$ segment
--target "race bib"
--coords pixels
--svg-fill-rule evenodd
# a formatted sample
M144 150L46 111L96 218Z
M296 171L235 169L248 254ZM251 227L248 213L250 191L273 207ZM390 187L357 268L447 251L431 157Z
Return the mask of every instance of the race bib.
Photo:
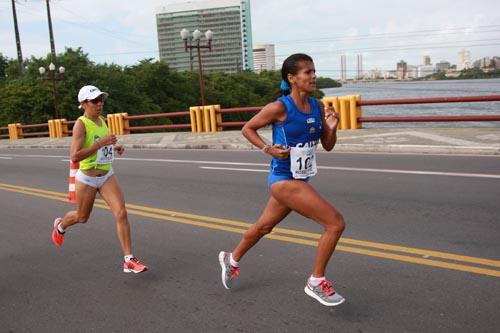
M294 179L303 179L314 176L317 172L316 160L315 156L316 146L312 147L291 147L290 156L290 170L292 173Z
M97 152L96 163L99 164L109 164L113 162L114 156L113 145L108 145L100 148Z

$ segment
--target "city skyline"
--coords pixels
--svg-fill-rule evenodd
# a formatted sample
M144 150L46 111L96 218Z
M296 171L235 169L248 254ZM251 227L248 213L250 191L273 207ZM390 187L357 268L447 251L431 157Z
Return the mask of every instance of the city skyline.
M357 74L356 56L362 54L364 71L375 70L394 70L397 62L403 58L408 64L420 64L423 55L430 55L434 64L443 60L457 64L457 54L463 49L470 50L472 60L500 55L500 39L496 38L500 30L500 5L497 1L481 0L473 2L448 0L408 2L401 6L401 1L362 1L355 6L346 2L335 3L325 0L314 1L314 5L300 0L277 1L251 0L253 43L258 44L274 44L277 70L286 56L296 52L308 53L313 57L319 75L328 77L341 78L340 55L346 54L348 78ZM146 0L140 7L132 3L110 0L105 2L91 0L84 3L73 0L51 0L51 12L57 53L63 52L65 47L82 47L92 61L99 63L115 63L121 65L132 65L145 58L159 59L156 28L155 11L160 6L184 1L170 1ZM31 56L42 57L50 53L45 1L18 1L16 5L22 50L25 59ZM0 52L10 58L16 59L16 49L12 16L11 1L0 0Z

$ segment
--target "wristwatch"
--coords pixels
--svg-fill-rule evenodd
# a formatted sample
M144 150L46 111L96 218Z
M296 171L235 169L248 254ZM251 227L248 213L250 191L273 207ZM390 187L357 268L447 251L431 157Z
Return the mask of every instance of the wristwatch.
M266 144L261 150L263 152L267 154L269 151L271 147L271 146Z

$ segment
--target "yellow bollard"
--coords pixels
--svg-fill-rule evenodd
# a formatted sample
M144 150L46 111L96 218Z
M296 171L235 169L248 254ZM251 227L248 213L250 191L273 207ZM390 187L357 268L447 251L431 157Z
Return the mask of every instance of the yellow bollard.
M126 135L129 134L130 134L129 125L129 120L125 118L128 117L128 113L121 113L122 118L122 134Z
M197 128L196 113L196 109L199 107L190 107L189 111L190 113L191 130L193 133L197 132Z
M350 115L349 119L349 123L350 129L357 129L358 127L358 122L357 107L357 103L356 96L349 96L349 108L350 112L349 115Z
M356 110L357 120L357 124L356 128L359 129L363 128L362 127L362 123L358 120L362 117L362 108L360 104L361 102L361 95L356 95Z
M204 130L205 132L209 132L211 130L210 111L210 106L203 106L202 111L203 109L203 124Z
M204 131L203 124L203 115L201 107L197 107L195 110L196 124L196 131L198 132L202 132Z
M15 123L11 124L8 124L9 138L9 139L13 140L22 139L23 137L23 133L22 128L20 123Z
M212 132L216 132L217 130L217 121L216 116L217 118L215 105L211 105L209 109L210 115L210 131Z
M21 123L16 123L16 129L18 138L20 139L24 138L23 130L21 126L22 126Z
M215 105L214 107L216 115L216 131L222 131L222 115L220 111L221 108L220 105Z
M62 137L64 137L68 136L68 132L69 133L67 120L64 118L62 118L61 121L61 125Z
M55 124L54 120L50 119L52 120L48 120L49 136L51 138L55 138L56 136Z
M114 128L115 126L115 119L114 114L108 114L107 117L107 125L109 130L111 134L115 134Z
M62 136L62 126L61 121L60 119L56 119L54 120L55 136L57 138L61 138Z
M17 138L17 131L15 125L16 124L8 124L9 139L12 140L18 139Z
M123 135L123 118L122 114L118 113L116 114L114 114L115 120L115 134L118 135Z
M349 129L349 101L344 97L343 96L340 100L340 107L339 120L340 124L339 129Z

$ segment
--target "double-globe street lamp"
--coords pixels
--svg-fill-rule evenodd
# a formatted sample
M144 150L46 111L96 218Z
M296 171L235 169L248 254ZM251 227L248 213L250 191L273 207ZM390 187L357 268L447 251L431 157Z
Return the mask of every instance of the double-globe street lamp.
M58 68L58 72L55 71L56 67L52 62L49 65L49 71L46 75L46 69L43 67L39 67L39 72L43 80L47 80L52 82L52 92L54 103L54 119L58 119L59 117L58 107L57 103L57 99L56 86L55 81L64 79L64 75L65 69L62 65Z
M187 50L197 49L198 60L199 68L199 80L201 100L201 105L204 106L205 104L205 88L204 83L202 63L201 56L201 49L208 49L211 53L212 49L212 45L213 33L210 29L205 32L205 37L207 41L207 45L200 45L201 37L202 33L197 29L192 33L192 38L190 38L190 32L186 29L182 29L180 33L181 37L184 41L185 52L189 51ZM193 41L195 42L193 45Z

